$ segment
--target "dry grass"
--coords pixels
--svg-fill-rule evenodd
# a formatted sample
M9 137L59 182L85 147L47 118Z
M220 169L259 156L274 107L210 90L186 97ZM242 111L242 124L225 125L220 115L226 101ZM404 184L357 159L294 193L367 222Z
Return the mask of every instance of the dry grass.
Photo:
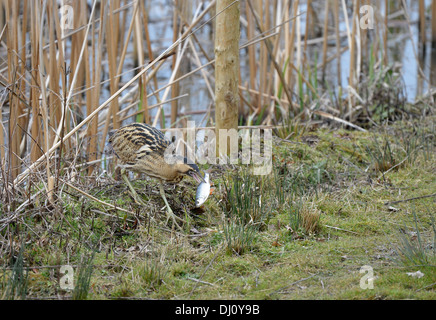
M309 234L314 234L318 231L319 231L321 227L320 218L321 213L319 209L316 208L316 205L312 204L303 207L300 212L301 222L301 226L306 233Z

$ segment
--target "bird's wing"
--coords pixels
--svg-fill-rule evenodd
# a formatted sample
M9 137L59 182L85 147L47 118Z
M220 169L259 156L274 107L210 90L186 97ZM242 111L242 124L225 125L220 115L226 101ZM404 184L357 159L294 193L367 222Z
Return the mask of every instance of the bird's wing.
M150 154L154 156L163 156L165 151L170 144L161 131L148 125L139 123L136 123L119 128L110 138L109 141L117 157L123 162L127 164L134 164L138 158L142 158Z

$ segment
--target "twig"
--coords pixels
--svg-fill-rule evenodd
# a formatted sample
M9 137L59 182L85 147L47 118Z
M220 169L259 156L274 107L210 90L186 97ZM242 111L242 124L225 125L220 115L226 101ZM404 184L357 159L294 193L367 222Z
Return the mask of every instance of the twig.
M417 290L414 292L419 292L420 291L431 287L436 285L436 281L435 283L433 283Z
M200 280L195 278L187 277L186 279L196 282L209 285L212 286L216 286L215 284L208 282Z
M100 211L101 210L92 209L91 211L96 213L99 214L114 218L117 218L124 221L124 218L116 216L117 215L113 215ZM136 222L133 220L129 219L125 219L125 221L132 222Z
M313 111L313 113L333 120L344 124L354 128L355 129L356 129L363 132L367 132L368 131L354 124L340 118L336 117L332 115L322 111L316 110L317 111Z
M279 293L283 290L289 289L291 287L296 284L307 280L312 278L317 275L319 274L317 273L318 274L314 274L309 277L304 278L296 281L284 287L282 287L270 293L269 296L273 295L271 294ZM286 290L285 292L282 293L286 293Z
M407 199L395 201L389 202L384 203L384 205L396 204L398 203L405 202L409 201L414 200L425 198L434 197L436 196L436 193L432 194L423 196L415 197Z
M337 230L343 231L351 233L358 235L359 233L352 231L344 229L337 227L326 225L325 225L326 227L331 228Z
M97 202L101 204L112 208L132 215L132 216L136 216L135 213L132 212L116 206L105 202L100 200L78 188L60 178L58 179L71 188L87 197L92 200Z
M390 171L404 163L408 158L408 156L406 156L401 162L393 166L386 171L382 173L382 176L381 174L380 178L383 177L384 177L384 175L390 172Z

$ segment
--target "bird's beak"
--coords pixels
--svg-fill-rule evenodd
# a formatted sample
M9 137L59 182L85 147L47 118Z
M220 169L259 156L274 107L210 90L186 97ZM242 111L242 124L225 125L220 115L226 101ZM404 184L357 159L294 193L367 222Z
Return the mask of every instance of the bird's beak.
M202 176L197 172L196 171L192 171L189 173L198 183L205 182L206 182Z

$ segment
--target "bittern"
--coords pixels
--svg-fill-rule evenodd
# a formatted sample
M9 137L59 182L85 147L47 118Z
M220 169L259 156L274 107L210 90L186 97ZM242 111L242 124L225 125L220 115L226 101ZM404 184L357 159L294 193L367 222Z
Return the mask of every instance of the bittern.
M115 131L110 133L109 142L115 154L119 161L118 165L121 169L121 174L123 179L128 186L136 202L140 204L145 205L134 189L126 174L126 170L132 171L138 173L144 173L159 180L159 184L160 194L164 201L167 209L168 218L172 218L174 222L178 226L175 220L176 217L168 203L163 186L163 182L176 183L180 182L184 176L189 175L199 182L204 180L201 176L198 166L193 163L186 158L179 156L168 157L165 152L171 143L160 130L149 125L140 123L134 123L122 127Z

